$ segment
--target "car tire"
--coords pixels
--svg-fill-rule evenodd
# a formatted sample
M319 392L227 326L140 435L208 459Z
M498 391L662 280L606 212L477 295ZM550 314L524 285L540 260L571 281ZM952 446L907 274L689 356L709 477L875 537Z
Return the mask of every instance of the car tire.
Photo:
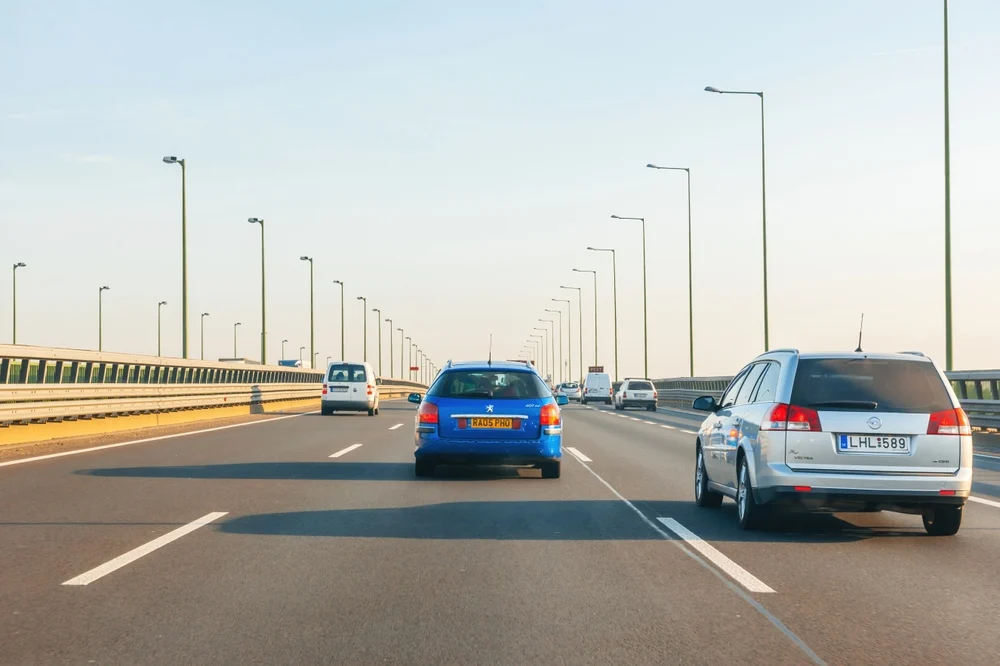
M958 532L961 525L963 513L963 505L945 505L928 508L923 513L923 524L928 534L934 536L953 536Z
M754 497L753 488L749 473L749 464L744 456L740 462L738 470L737 497L737 506L739 525L741 529L748 530L760 529L767 523L768 513L767 507L757 503Z
M582 398L581 399L580 401L581 405L585 405L587 404L587 400Z
M434 476L435 464L428 460L416 460L414 466L414 473L416 477L425 478Z
M329 416L333 414L333 410L332 407L329 407L325 405L321 405L321 415L324 416Z
M607 399L609 400L606 400L606 404L610 405L612 404L612 400L611 399Z
M656 412L656 408L657 409L655 405L651 405L647 407L647 410L651 412Z
M695 502L697 506L705 508L717 508L722 505L723 498L722 494L710 489L708 485L709 480L705 466L702 450L699 446L696 456L695 485Z
M367 410L368 416L374 416L376 413L376 409L373 407L372 407Z
M561 475L561 461L555 461L541 464L542 479L558 479Z

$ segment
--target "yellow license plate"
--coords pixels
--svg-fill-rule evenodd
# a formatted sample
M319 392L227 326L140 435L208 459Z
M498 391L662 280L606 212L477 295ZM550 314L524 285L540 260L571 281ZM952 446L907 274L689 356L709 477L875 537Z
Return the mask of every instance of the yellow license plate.
M470 418L472 429L513 429L513 419L509 418Z

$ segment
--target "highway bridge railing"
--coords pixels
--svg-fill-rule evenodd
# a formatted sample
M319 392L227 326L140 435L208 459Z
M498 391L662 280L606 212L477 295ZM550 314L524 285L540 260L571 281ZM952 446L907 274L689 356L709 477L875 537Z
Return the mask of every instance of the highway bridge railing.
M92 419L176 411L238 406L263 406L272 403L318 400L321 394L324 372L320 370L226 361L221 362L29 346L0 345L0 427L82 419ZM423 393L427 388L416 382L378 377L377 382L382 399L402 398L412 392Z
M987 432L1000 432L1000 370L980 370L978 371L953 371L946 374L974 429ZM689 410L694 399L703 395L711 395L719 399L732 379L732 375L709 377L664 378L652 380L657 390L660 405Z

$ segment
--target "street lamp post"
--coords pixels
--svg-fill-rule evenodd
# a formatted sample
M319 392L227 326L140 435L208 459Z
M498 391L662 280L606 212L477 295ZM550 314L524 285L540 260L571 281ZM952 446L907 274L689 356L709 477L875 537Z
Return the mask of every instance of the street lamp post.
M162 320L161 313L163 305L167 305L167 301L160 301L157 305L157 356L162 357L161 339L162 341L162 329L161 322Z
M582 334L582 287L566 286L560 286L561 289L574 290L578 292L578 333L579 337L578 342L580 374L580 382L583 383L584 379L583 351Z
M238 348L238 340L237 335L238 327L242 325L241 322L236 322L234 325L234 338L233 355L233 359L238 358L238 354L237 350Z
M648 360L648 321L647 298L647 280L646 257L645 228L645 219L641 217L633 217L612 215L612 219L641 221L642 227L642 244L643 266L643 309L644 349L644 376L649 377Z
M17 345L17 269L28 266L23 262L13 263L12 297L12 344Z
M704 90L711 93L741 95L755 95L759 97L760 103L761 135L761 182L762 204L762 241L763 263L763 292L764 322L764 348L765 352L769 350L768 284L767 277L767 235L766 212L766 171L765 148L764 95L763 91L745 91L723 90L708 85Z
M548 356L546 360L546 376L551 380L554 376L554 340L550 339L549 330L547 326L537 327L533 330L542 331L544 334L544 346L548 348L547 352ZM539 319L539 322L552 321Z
M315 341L314 336L315 332L314 319L314 262L312 257L305 256L301 256L300 261L308 261L310 265L310 344L311 360L315 368Z
M340 285L341 295L341 361L346 361L345 352L345 335L344 302L344 283L340 280L334 280L333 283Z
M647 168L662 170L684 171L686 175L687 189L687 208L688 274L689 309L689 375L694 378L694 347L693 324L693 264L692 241L691 196L691 177L690 168L684 167L670 167L647 164Z
M201 360L204 360L204 318L207 316L211 316L206 312L201 313L200 330L200 347L201 345L200 356Z
M265 254L264 231L264 220L257 218L249 218L248 222L252 224L259 224L261 231L261 364L266 366L266 307Z
M382 341L381 310L377 308L372 308L372 311L378 314L376 321L378 328L378 373L381 377L383 373L382 366Z
M568 364L567 373L568 380L572 378L572 345L571 341L572 335L571 317L572 311L570 299L559 299L553 298L553 302L566 303L568 308L567 315L567 333L566 337L567 343L567 353L566 355Z
M299 359L300 365L303 363L304 359L303 354L304 356L305 346L300 346L299 353Z
M385 322L389 323L390 335L390 363L389 367L390 369L389 376L391 376L393 372L394 360L394 335L393 322L391 318L385 318Z
M367 304L366 297L358 296L356 299L363 302L363 361L367 362Z
M416 350L416 366L418 367L417 376L417 381L421 383L423 379L422 372L422 368L423 364L422 360L423 356L423 352L418 347Z
M175 156L164 156L163 162L169 164L179 164L181 168L182 180L182 269L182 358L188 358L188 332L187 271L186 214L186 159L179 159Z
M403 368L403 357L402 350L405 345L405 334L403 329L404 328L400 327L396 329L401 334L401 338L400 371L400 379L404 379L406 376L405 372Z
M561 309L556 309L546 308L545 311L552 313L558 313L559 317L558 321L559 325L558 333L559 337L559 354L558 371L559 383L563 383L564 379L563 374L564 360L562 343L563 339L562 330L562 313Z
M618 353L619 348L618 343L617 295L616 276L617 275L616 266L616 253L615 249L609 248L602 248L588 247L587 249L591 251L602 252L610 252L612 256L613 266L613 309L614 313L613 317L614 321L615 371L615 381L618 381L619 370ZM595 291L595 299L596 297L596 289Z
M544 336L538 333L529 335L529 337L535 339L537 347L536 352L536 358L540 360L538 366L543 376L547 373L547 368L545 348L545 340ZM540 328L536 328L533 330L545 330Z
M594 322L595 332L594 337L595 351L594 364L598 366L598 301L597 278L597 270L579 269L574 268L572 271L580 273L590 273L593 275L594 287Z
M416 346L412 341L412 337L407 335L405 339L408 343L407 348L408 352L407 359L408 357L407 376L411 382L413 380L413 371L409 368L412 368L413 364L413 351Z
M945 229L945 315L946 341L946 370L953 371L953 339L952 294L951 246L951 199L950 176L950 115L949 92L949 40L948 17L948 1L944 0L943 4L944 18L943 25L944 39L944 159L945 181L944 185Z
M98 351L103 351L103 292L109 290L110 286L101 286L99 289L99 340Z
M284 359L286 358L285 351L285 345L288 341L287 339L283 339L281 343L282 345L281 350L282 348L281 354L281 358Z

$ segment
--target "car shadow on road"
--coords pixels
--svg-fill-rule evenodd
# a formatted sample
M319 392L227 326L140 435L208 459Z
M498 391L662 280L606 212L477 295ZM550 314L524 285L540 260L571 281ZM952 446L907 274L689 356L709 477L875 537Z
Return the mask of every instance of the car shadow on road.
M379 406L379 416L373 418L396 415L402 416L402 413L414 414L416 410L416 406L406 402L393 400L381 402ZM334 416L341 417L362 417L369 418L366 411L336 411L329 415L324 415L317 411L315 412L310 412L308 416L327 418Z

